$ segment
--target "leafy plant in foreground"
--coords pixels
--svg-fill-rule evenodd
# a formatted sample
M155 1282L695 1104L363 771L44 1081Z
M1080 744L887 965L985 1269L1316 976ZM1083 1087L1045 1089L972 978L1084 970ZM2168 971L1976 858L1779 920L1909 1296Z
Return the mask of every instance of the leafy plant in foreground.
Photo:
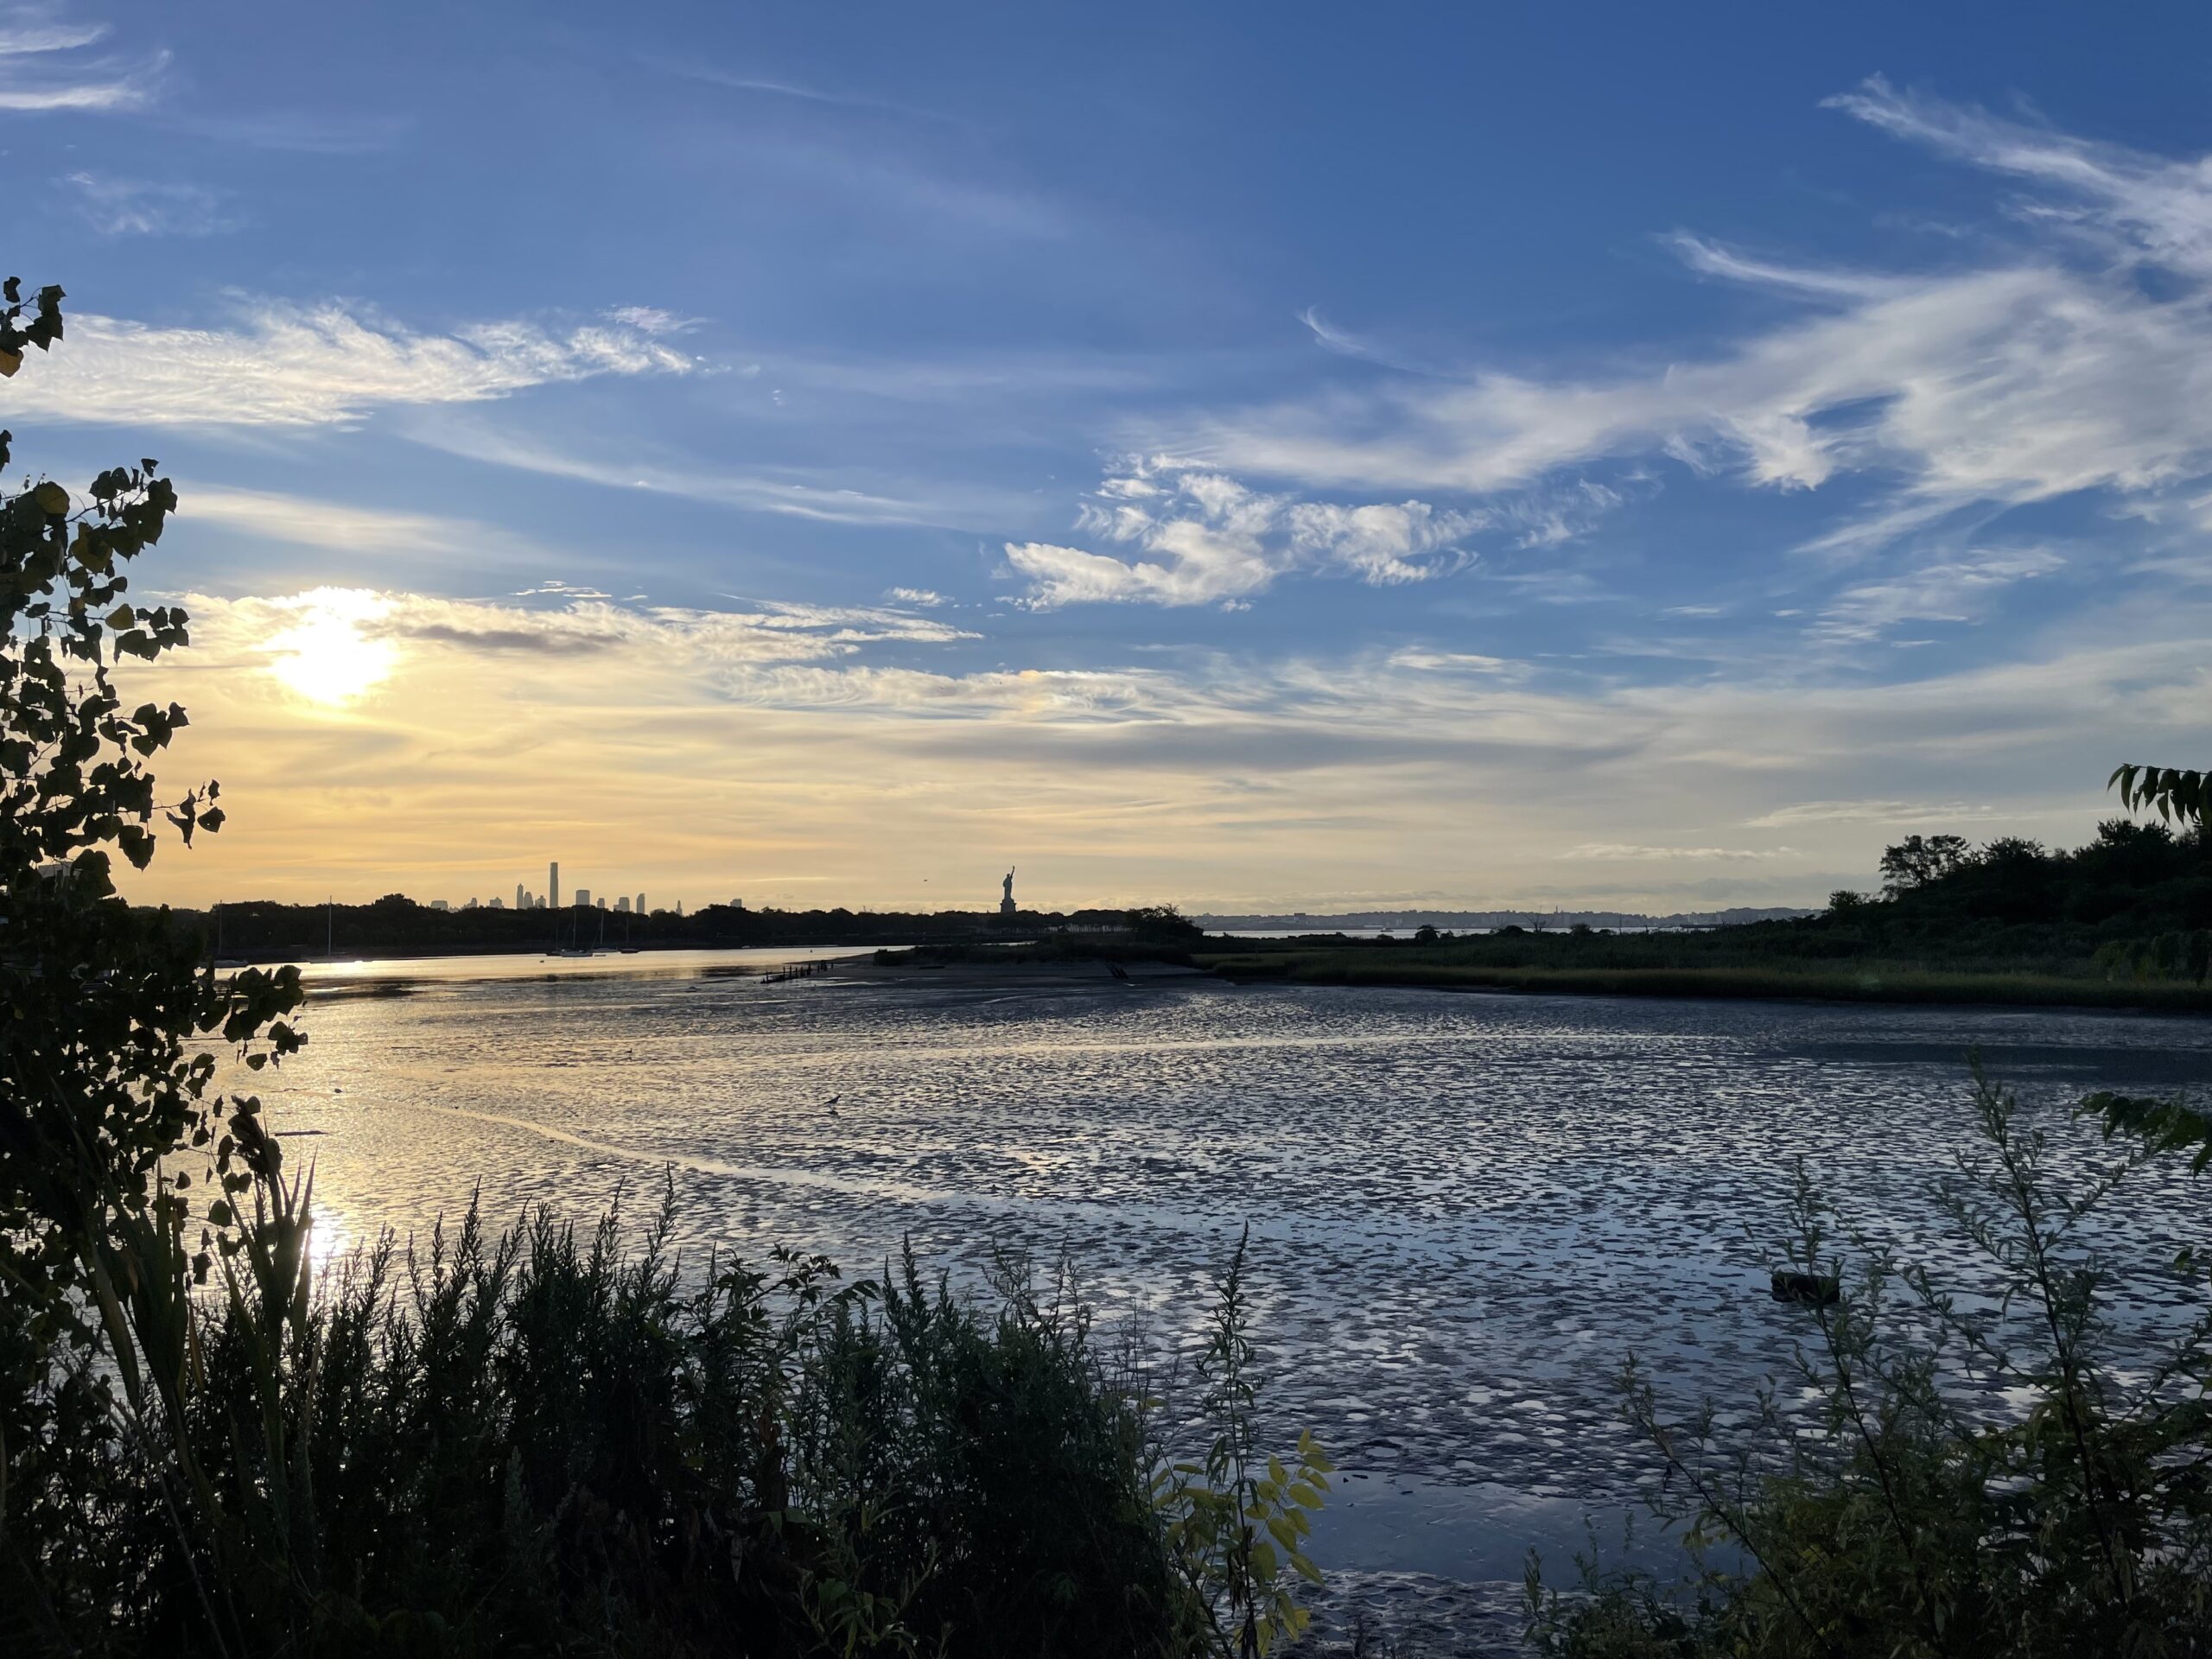
M1205 1390L1201 1408L1214 1435L1202 1459L1171 1462L1153 1477L1154 1503L1167 1521L1167 1540L1190 1581L1198 1587L1209 1619L1241 1659L1268 1653L1277 1642L1305 1632L1309 1615L1295 1600L1294 1576L1318 1585L1321 1575L1304 1552L1313 1513L1323 1509L1334 1466L1308 1432L1302 1432L1293 1459L1260 1452L1255 1428L1256 1401L1246 1279L1249 1227L1218 1282L1207 1344L1197 1364Z
M220 981L206 970L197 943L116 895L114 855L143 869L156 852L159 817L185 841L222 827L215 784L162 797L148 766L187 722L178 705L127 702L117 677L125 663L152 663L188 639L182 611L132 603L124 566L158 541L177 498L154 461L102 471L79 494L48 479L0 497L0 1601L58 1640L73 1640L75 1574L99 1570L105 1456L121 1448L159 1471L175 1528L213 1526L197 1466L173 1435L190 1360L188 1301L221 1253L238 1247L229 1205L252 1181L256 1100L216 1094L211 1045L233 1045L256 1070L299 1046L287 1017L301 1000L296 974L245 972ZM44 351L63 340L62 290L48 286L27 302L13 277L0 286L0 376L17 372L28 346ZM163 1161L187 1148L206 1154L200 1184ZM0 467L13 437L0 431Z
M1691 1601L1645 1580L1586 1569L1580 1591L1562 1595L1530 1574L1531 1639L1548 1655L2000 1656L2093 1653L2190 1656L2212 1652L2212 1319L2196 1262L2126 1264L2194 1309L2149 1363L2125 1352L2111 1319L2117 1268L2093 1246L2097 1213L2143 1165L2166 1154L2156 1140L2137 1145L2069 1192L2053 1178L2044 1135L2024 1121L2013 1097L1976 1071L1973 1116L1980 1152L1941 1195L1957 1231L1990 1270L1991 1287L1972 1299L1939 1285L1924 1268L1873 1254L1833 1306L1809 1306L1791 1395L1764 1391L1749 1434L1722 1434L1709 1407L1686 1423L1667 1419L1648 1378L1632 1364L1623 1379L1630 1417L1658 1451L1666 1475L1655 1507L1682 1532L1699 1572ZM1801 1179L1789 1260L1801 1271L1839 1274L1827 1205Z

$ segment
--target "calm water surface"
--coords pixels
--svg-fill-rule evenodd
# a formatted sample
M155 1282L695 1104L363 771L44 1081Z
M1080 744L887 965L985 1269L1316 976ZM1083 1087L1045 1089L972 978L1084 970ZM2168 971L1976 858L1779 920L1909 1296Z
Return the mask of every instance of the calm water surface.
M310 1045L264 1092L280 1129L310 1132L327 1250L457 1212L480 1182L490 1216L548 1201L584 1217L675 1173L686 1244L757 1255L775 1241L820 1249L866 1271L910 1236L924 1257L971 1274L995 1245L1070 1254L1101 1305L1172 1344L1192 1335L1210 1274L1249 1223L1278 1428L1310 1424L1348 1471L1318 1552L1332 1565L1429 1595L1438 1581L1486 1586L1462 1600L1493 1605L1530 1541L1561 1558L1580 1541L1580 1517L1626 1503L1649 1460L1619 1426L1611 1376L1634 1351L1675 1397L1739 1401L1787 1359L1791 1325L1764 1293L1797 1158L1803 1157L1865 1231L1939 1264L1960 1260L1927 1192L1966 1141L1967 1050L1975 1046L2064 1147L2092 1151L2063 1109L2091 1087L2169 1090L2212 1077L2212 1021L2082 1013L1580 999L1346 988L1236 988L1209 981L1058 985L853 982L836 975L771 986L729 969L807 953L773 951L374 964L311 976ZM2130 1240L2170 1255L2202 1203L2171 1182L2129 1208Z

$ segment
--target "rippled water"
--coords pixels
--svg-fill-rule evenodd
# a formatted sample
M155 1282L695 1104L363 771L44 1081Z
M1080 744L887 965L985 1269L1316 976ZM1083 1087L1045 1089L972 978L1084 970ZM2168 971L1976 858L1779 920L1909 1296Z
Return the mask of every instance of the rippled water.
M1466 1605L1492 1604L1530 1541L1560 1556L1580 1540L1580 1516L1625 1502L1647 1459L1620 1427L1610 1376L1633 1351L1679 1398L1739 1399L1786 1358L1791 1327L1764 1292L1797 1156L1803 1156L1865 1230L1939 1262L1955 1257L1927 1192L1966 1139L1967 1050L1976 1046L2062 1143L2087 1146L2063 1109L2091 1087L2169 1090L2212 1076L2212 1022L2101 1014L1500 996L1403 990L1232 987L1206 979L1074 985L855 982L837 974L772 986L728 973L729 959L694 953L572 963L418 964L321 981L307 1048L264 1092L281 1129L310 1131L327 1249L459 1211L479 1182L491 1216L548 1200L583 1216L673 1169L686 1242L755 1254L781 1240L869 1268L910 1236L924 1257L969 1272L999 1243L1070 1254L1100 1302L1173 1340L1202 1314L1206 1280L1249 1222L1277 1426L1311 1425L1348 1471L1319 1552L1333 1565L1411 1585L1483 1584ZM2130 1206L2130 1228L2164 1255L2182 1241L2190 1201L2171 1185Z

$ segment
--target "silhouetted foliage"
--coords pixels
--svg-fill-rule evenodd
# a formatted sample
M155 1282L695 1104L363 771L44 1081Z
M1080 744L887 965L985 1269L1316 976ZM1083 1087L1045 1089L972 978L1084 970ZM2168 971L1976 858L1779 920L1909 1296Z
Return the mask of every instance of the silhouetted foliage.
M1126 926L1123 912L1020 912L1009 919L992 912L791 911L713 905L679 915L671 907L643 915L565 906L557 910L479 907L441 910L404 895L387 894L371 904L291 904L264 900L226 901L215 912L179 911L176 918L228 960L304 962L321 959L334 949L340 957L532 951L576 942L653 948L724 948L887 944L1027 938L1054 931Z
M2212 977L2212 848L2203 830L2109 820L2089 845L2070 852L2009 836L1975 849L1955 836L1912 837L1888 849L1885 870L1906 873L1886 898L1840 891L1817 915L1704 930L1624 934L1500 928L1496 933L1402 943L1386 953L1368 942L1342 937L1300 941L1208 939L1199 957L1236 977L1287 977L1320 982L1497 983L1688 995L1814 995L1943 1000L1978 997L2054 1001L2147 997L2185 1006Z
M148 766L187 721L177 704L128 701L118 671L156 661L188 641L182 611L132 603L124 567L158 541L177 497L153 460L99 472L80 499L48 480L0 499L0 1605L28 1605L47 1539L97 1541L102 1529L97 1459L175 1414L187 1362L175 1298L153 1281L157 1262L175 1262L188 1289L240 1242L229 1221L260 1135L254 1099L216 1093L212 1046L232 1046L256 1069L296 1047L296 974L210 976L194 944L160 913L135 912L116 895L114 856L144 869L166 823L183 842L222 827L215 784L163 798ZM12 277L0 289L0 375L17 372L26 345L45 349L63 338L60 289L43 289L27 309ZM188 1148L201 1154L197 1171L163 1161ZM0 466L12 437L0 432Z
M1885 892L1891 897L1942 879L1955 872L1971 855L1966 839L1952 833L1925 836L1916 834L1885 849L1880 862Z

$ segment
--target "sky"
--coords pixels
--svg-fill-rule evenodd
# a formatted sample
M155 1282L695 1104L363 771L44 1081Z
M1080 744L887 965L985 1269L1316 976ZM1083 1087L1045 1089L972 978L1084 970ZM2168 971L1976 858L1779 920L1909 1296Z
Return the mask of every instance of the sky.
M18 469L70 481L149 455L175 480L182 510L132 589L188 606L194 643L154 677L193 713L162 780L220 779L229 824L136 879L143 899L480 898L563 881L665 902L987 907L1010 866L1025 905L1175 902L1190 910L1808 905L1873 883L1881 847L1915 830L2077 843L2116 808L2102 785L2121 760L2202 765L2212 592L2212 18L2200 6L1145 5L266 6L0 9L0 142L12 181L10 271L69 290L67 340L0 388Z

